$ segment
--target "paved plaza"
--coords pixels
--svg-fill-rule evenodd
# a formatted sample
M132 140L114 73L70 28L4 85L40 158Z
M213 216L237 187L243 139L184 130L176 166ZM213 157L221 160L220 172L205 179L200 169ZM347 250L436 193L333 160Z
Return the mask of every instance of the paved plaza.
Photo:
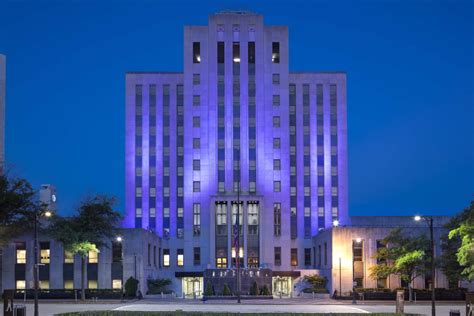
M394 302L361 302L354 306L348 301L292 299L280 300L248 300L238 304L234 301L208 301L204 303L200 301L188 300L170 300L166 301L145 299L145 300L121 303L107 302L92 303L40 302L40 315L47 316L68 312L76 311L99 310L144 311L176 311L174 310L209 312L218 312L263 313L275 314L283 312L306 313L354 313L395 312L395 307ZM461 302L440 302L437 306L437 315L449 315L449 310L460 310L461 316L465 316L465 305ZM428 301L421 303L406 303L404 312L408 313L423 314L427 315L431 314L431 307ZM33 315L33 306L32 302L27 302L27 316ZM18 304L25 304L22 302L15 302Z

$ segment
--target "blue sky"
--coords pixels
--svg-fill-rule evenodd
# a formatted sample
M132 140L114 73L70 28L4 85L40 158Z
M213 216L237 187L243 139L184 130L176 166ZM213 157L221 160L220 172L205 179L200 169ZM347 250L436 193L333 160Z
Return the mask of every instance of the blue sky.
M117 196L119 210L124 206L124 75L126 71L182 71L183 25L206 24L208 15L220 10L249 10L263 14L266 24L288 25L290 37L290 70L346 71L348 76L349 190L351 215L371 215L452 214L467 206L474 194L474 47L474 9L472 1L397 1L393 0L365 1L205 1L48 1L2 0L0 4L0 53L7 54L7 90L6 157L13 174L28 178L37 188L42 182L57 185L60 209L64 213L70 213L84 195L101 192Z

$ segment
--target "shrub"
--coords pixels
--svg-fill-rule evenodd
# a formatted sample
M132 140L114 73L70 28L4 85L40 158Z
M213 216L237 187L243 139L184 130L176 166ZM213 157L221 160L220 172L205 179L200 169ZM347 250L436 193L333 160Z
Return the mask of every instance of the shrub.
M225 296L231 296L231 292L227 284L224 284L222 295Z
M139 281L136 279L132 277L130 277L125 283L125 287L124 285L125 291L125 295L128 297L136 297L136 295L138 288Z
M266 296L271 295L269 288L268 289L267 285L263 285L265 286L261 289L260 293L262 293L260 294Z
M147 280L148 294L159 294L163 292L164 293L170 293L170 292L167 287L168 286L172 283L170 279L162 279L159 278L155 279L149 279Z
M206 287L204 292L204 296L213 296L214 294L214 290L212 285L210 281L209 280L206 284Z
M253 282L255 283L253 283L251 288L250 289L250 295L255 296L259 295L258 294L258 286L256 281Z
M322 289L306 288L304 290L303 288L303 293L311 293L326 294L330 292L328 290L324 288Z

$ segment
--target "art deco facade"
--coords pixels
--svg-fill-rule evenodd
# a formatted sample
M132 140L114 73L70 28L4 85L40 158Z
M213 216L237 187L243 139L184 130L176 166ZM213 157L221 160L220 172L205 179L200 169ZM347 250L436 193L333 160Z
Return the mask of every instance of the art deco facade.
M264 25L262 16L251 13L232 12L210 15L208 26L186 26L184 32L184 69L183 73L129 72L126 76L126 216L123 227L151 229L162 238L161 259L173 271L202 271L207 268L231 268L235 263L236 251L234 246L237 205L240 205L240 248L241 262L244 267L268 267L276 271L310 268L314 254L311 238L337 220L342 224L348 223L347 171L346 84L346 74L337 72L313 72L293 73L289 71L288 27Z

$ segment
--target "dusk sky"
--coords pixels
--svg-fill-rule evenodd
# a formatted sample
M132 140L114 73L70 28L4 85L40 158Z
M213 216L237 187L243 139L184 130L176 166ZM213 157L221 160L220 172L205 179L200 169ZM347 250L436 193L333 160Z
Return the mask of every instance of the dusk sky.
M402 0L355 1L90 1L0 0L0 53L7 55L6 158L11 174L27 178L37 189L42 182L57 186L59 207L63 214L70 214L83 196L98 192L115 195L119 201L117 208L124 211L125 75L126 71L183 71L183 25L206 25L209 14L224 10L248 10L262 14L266 24L288 25L290 39L290 71L347 71L347 90L349 162L349 211L351 215L409 215L416 214L451 215L468 206L474 194L474 9L473 0L436 1Z

